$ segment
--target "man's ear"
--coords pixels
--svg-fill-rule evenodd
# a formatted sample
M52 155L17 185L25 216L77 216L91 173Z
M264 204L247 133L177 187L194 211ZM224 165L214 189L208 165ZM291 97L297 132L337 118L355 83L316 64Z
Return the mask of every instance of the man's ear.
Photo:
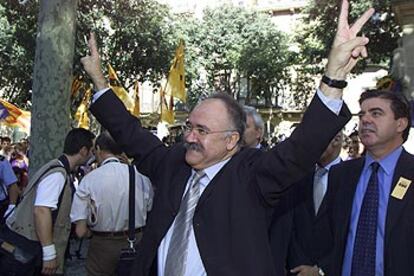
M232 150L237 146L239 141L241 138L238 132L232 132L232 134L227 137L228 141L227 146L227 150L231 151Z
M404 117L400 117L402 118L397 119L397 130L402 133L408 126L408 119Z

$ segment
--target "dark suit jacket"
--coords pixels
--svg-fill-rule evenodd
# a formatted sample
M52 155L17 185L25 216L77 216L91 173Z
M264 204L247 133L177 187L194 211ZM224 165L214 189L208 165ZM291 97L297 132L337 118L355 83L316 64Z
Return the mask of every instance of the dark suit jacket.
M413 252L414 244L414 186L412 183L402 200L397 199L391 196L389 198L386 220L384 244L384 276L409 276L414 275L414 256ZM341 275L343 259L346 245L354 194L364 163L364 158L361 158L343 162L330 170L329 185L333 190L328 199L331 212L329 216L333 230L334 236L334 247L329 266L325 269L328 275ZM403 151L397 163L390 192L392 192L400 177L403 177L410 180L414 180L414 156L403 150Z
M282 275L283 271L277 267L286 268L287 271L299 265L320 265L326 263L326 258L329 254L332 248L333 242L332 232L330 228L325 195L317 214L315 216L313 197L313 184L314 172L312 172L292 187L280 201L280 203L275 208L270 229L270 235L271 247L275 264L279 274L277 275Z
M222 168L206 188L200 198L194 214L193 225L197 244L203 264L208 275L238 276L243 275L269 276L276 274L272 263L267 231L268 221L268 208L276 204L281 195L290 185L296 182L312 169L316 161L334 136L350 118L350 113L345 104L339 116L333 114L316 96L304 116L303 123L295 130L290 139L268 152L255 149L242 149ZM108 91L91 106L92 111L99 121L111 134L129 156L134 157L136 165L140 172L149 177L156 189L152 211L148 218L145 233L138 249L138 255L134 265L134 275L150 275L156 262L156 256L159 245L173 222L178 211L186 183L191 173L191 168L185 161L185 149L181 143L167 148L152 134L141 128L138 120L127 112L115 95Z
M333 238L331 229L329 223L329 219L326 199L329 192L329 186L320 206L317 214L315 215L313 195L313 184L314 172L293 188L296 190L295 194L293 214L293 224L291 240L289 244L287 265L289 269L293 268L299 265L319 265L326 264L326 258L331 251L333 244Z

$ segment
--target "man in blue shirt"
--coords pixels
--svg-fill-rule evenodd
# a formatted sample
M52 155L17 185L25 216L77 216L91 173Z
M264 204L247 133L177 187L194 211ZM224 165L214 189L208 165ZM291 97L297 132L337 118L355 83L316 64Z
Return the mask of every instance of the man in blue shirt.
M11 210L15 206L18 196L17 178L16 177L10 163L4 156L0 155L0 221L1 221L7 209Z
M408 250L414 246L414 188L410 185L414 177L414 156L408 153L403 149L402 144L407 140L411 121L410 108L408 103L404 97L387 91L372 90L364 92L361 96L360 101L361 110L359 114L359 136L367 152L364 157L344 162L333 168L329 177L329 187L333 189L332 196L329 200L334 238L334 247L328 275L356 276L361 275L391 276L396 275L400 276L413 274L414 255Z

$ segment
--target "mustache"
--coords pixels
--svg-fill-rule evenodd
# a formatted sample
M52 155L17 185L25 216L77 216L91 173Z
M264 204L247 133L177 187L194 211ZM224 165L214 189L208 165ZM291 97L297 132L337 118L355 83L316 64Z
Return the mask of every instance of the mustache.
M194 143L184 142L184 146L187 150L202 151L204 149L202 145L197 143Z
M360 130L361 132L369 130L367 131L376 131L375 127L370 125L364 125L366 126L362 126Z

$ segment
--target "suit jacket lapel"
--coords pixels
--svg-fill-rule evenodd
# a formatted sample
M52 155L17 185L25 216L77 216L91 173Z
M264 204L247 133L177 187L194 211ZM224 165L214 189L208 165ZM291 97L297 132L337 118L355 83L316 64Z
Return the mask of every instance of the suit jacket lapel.
M391 232L393 228L396 224L404 208L409 200L413 198L414 188L410 186L407 191L403 199L397 199L391 196L391 194L401 176L410 180L414 179L414 173L412 170L414 163L414 159L404 150L403 150L399 159L398 159L396 167L394 172L393 181L391 186L389 200L387 209L386 224L386 230L385 240L387 241Z
M314 172L311 174L310 174L306 180L306 186L304 190L305 194L304 200L305 208L308 213L309 217L313 218L314 219L316 215L315 216L314 199L313 190L314 182L313 184L314 176Z

